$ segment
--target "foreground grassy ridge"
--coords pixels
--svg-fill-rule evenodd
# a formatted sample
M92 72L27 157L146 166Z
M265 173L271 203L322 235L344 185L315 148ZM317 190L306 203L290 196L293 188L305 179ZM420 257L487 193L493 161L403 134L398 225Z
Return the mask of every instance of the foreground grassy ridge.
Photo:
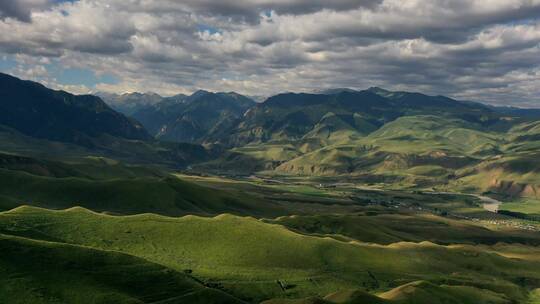
M97 180L75 177L59 178L33 175L24 172L0 169L0 209L7 210L23 204L29 204L49 208L67 208L78 205L94 210L125 214L132 214L150 212L169 215L180 215L189 213L200 214L217 214L225 212L240 214L284 214L278 206L263 200L256 200L251 196L237 192L212 189L183 181L175 177L148 177L107 179Z
M205 287L186 275L145 260L116 252L98 250L79 246L34 240L0 234L0 295L1 303L21 304L26 303L38 304L65 303L124 303L128 304L161 302L166 303L240 303L242 302L220 291Z
M215 282L233 294L251 301L267 299L285 295L295 297L328 294L337 290L362 287L374 290L383 291L417 280L428 280L437 284L466 285L503 293L510 299L525 300L529 288L537 288L540 281L540 260L510 259L497 254L484 252L484 248L462 245L446 247L426 242L418 243L395 243L388 246L372 245L356 242L343 242L330 238L320 238L294 233L281 226L267 224L255 219L224 215L213 218L202 218L193 216L170 218L153 215L142 215L123 217L106 216L78 208L62 211L51 211L28 207L23 207L0 214L0 229L1 233L120 251L152 261L179 271L189 269L197 276L209 282ZM283 291L275 281L285 282L290 288Z
M263 302L262 304L354 304L358 303L381 304L416 304L420 303L441 304L508 304L513 302L501 294L473 287L463 286L436 285L425 281L415 281L417 282L408 283L377 296L369 294L360 290L349 290L333 293L328 295L323 298L319 297L314 297L296 300L282 299L274 299Z
M528 302L526 303L531 304L540 304L540 289L535 289L531 294Z

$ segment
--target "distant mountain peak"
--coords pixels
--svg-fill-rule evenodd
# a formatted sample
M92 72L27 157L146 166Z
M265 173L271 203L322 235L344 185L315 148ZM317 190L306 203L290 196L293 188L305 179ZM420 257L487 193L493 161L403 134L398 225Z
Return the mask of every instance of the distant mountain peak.
M375 93L392 93L391 91L384 89L380 87L374 86L375 87L371 87L367 90Z
M368 89L366 90L372 93L376 94L383 97L387 97L392 96L395 92L390 91L379 87L374 86L376 87L371 87Z
M134 97L140 97L144 96L153 97L157 97L161 98L162 97L158 94L154 92L148 92L144 93L138 92L127 92L123 94L120 95L122 96L129 97L133 96Z
M209 94L211 94L213 93L202 89L200 89L196 91L189 97L196 98Z
M269 96L261 95L247 95L249 96L245 96L253 100L258 103L262 103L263 102L267 99L268 99Z
M346 92L347 93L353 93L358 92L357 90L348 88L329 88L331 89L326 89L315 91L313 92L317 94L328 95L333 95L342 93Z
M221 134L234 126L237 120L241 118L248 109L255 105L255 102L251 99L235 92L211 92L203 90L199 90L189 96L184 98L167 97L161 102L152 107L145 108L140 111L134 113L133 117L139 121L153 134L162 139L180 142L202 142L216 134Z
M101 97L106 103L114 109L126 115L131 115L139 109L143 107L156 104L160 102L164 98L157 93L151 92L144 93L138 92L129 92L131 93L118 94L96 93L96 95Z
M182 100L186 98L187 97L188 97L187 95L180 93L169 97L165 97L168 99L178 100Z

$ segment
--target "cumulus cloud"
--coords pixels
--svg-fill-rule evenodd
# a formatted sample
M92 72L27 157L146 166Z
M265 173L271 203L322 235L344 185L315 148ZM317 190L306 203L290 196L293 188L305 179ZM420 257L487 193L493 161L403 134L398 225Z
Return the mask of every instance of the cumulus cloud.
M42 9L48 4L48 0L6 0L0 2L0 19L5 18L11 18L16 19L23 22L31 22L31 11L34 9Z
M17 0L15 6L0 4L0 52L27 59L20 68L30 76L42 73L40 66L46 69L48 65L38 60L53 60L63 66L88 69L98 74L113 74L120 82L113 84L96 84L92 90L122 91L155 91L165 95L191 91L201 88L212 90L235 90L248 94L267 95L283 91L298 91L334 87L363 88L374 85L403 90L412 90L508 105L537 106L540 89L540 0L410 0L338 0L334 1L304 0L225 0L221 1L199 0L174 1L170 0L82 0L45 6L46 0ZM72 90L83 91L87 87L72 87Z

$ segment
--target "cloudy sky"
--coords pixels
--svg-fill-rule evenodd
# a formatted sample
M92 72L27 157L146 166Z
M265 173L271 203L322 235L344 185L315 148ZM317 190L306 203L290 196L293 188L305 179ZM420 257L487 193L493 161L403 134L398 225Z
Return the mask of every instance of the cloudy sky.
M118 92L151 91L166 95L191 92L199 88L216 91L235 91L251 95L267 95L284 91L307 91L335 87L367 88L373 85L395 90L417 91L497 104L540 107L540 0L223 0L0 0L0 71L43 82L52 87L79 93L102 91Z

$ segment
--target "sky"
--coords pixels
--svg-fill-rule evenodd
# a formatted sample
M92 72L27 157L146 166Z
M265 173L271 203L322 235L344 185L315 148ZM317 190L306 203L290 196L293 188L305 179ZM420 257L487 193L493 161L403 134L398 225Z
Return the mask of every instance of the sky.
M248 95L266 96L285 91L310 91L341 87L361 89L377 86L392 90L414 91L507 106L540 107L540 0L214 0L7 0L0 0L0 71L75 93L104 92L154 92L164 95L193 92L198 89L217 91L234 91Z

